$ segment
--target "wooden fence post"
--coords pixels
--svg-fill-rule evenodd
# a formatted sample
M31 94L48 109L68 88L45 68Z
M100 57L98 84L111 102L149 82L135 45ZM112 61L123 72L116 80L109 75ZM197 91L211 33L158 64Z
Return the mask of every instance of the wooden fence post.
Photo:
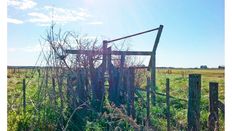
M218 131L219 127L218 116L218 83L214 82L210 82L209 85L209 91L210 107L210 114L208 119L209 127L209 131Z
M26 112L26 86L25 79L23 79L23 109L24 115Z
M170 131L170 93L169 95L170 89L170 85L169 78L167 78L166 81L166 98L167 112L166 116L167 114L166 118L167 116L167 131Z
M124 70L125 56L123 53L121 56L120 64L119 73L119 86L118 91L119 95L118 93L119 97L118 95L120 103L120 104L124 104L125 100L125 95L124 97L125 92L125 88L126 88L124 84L124 80L125 82L124 77Z
M41 75L40 69L37 70L39 74L39 79Z
M126 99L127 111L127 115L130 116L131 115L130 112L130 93L129 95L130 89L129 91L130 87L129 89L130 85L130 79L129 78L131 77L126 77L126 76L125 74L126 81L125 86L126 84ZM126 74L130 75L129 74L129 69L127 69L125 73Z
M52 92L53 98L53 100L56 107L57 102L56 104L56 97L55 84L55 80L53 76L52 78L52 90L53 94Z
M149 127L150 123L150 79L148 76L147 81L147 89L146 87L147 95L147 122Z
M188 120L188 130L193 131L199 131L200 129L200 106L201 90L201 75L199 74L190 74L189 77L189 92L188 109L188 116L187 114Z
M130 87L130 99L131 113L133 120L135 118L135 114L134 101L135 86L134 84L135 80L135 75L134 68L129 68L129 72L131 80L130 81L131 83L129 89Z
M128 100L127 104L128 102L127 108L127 112L130 117L131 115L133 119L135 118L135 114L134 103L134 89L135 91L134 82L134 77L135 79L134 74L134 68L131 68L131 66L128 70L128 74L129 76L127 80L127 95L128 99L126 100Z

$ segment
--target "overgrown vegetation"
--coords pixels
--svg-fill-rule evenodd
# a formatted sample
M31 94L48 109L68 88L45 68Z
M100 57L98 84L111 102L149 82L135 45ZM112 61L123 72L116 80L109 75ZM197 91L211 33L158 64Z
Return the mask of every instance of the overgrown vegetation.
M33 130L43 130L47 129L52 130L59 130L63 129L57 126L62 115L53 107L51 105L49 100L43 101L38 101L38 99L43 99L38 94L39 89L38 84L38 79L40 79L38 70L26 69L16 69L15 74L13 69L8 69L8 131L26 128ZM165 79L170 77L170 95L176 98L184 99L185 101L175 99L171 99L171 106L170 110L171 116L171 129L176 130L187 129L187 110L188 88L188 73L203 73L202 82L201 113L201 126L202 130L206 130L209 113L209 82L214 81L219 83L219 97L220 101L224 102L224 70L219 70L181 69L179 70L171 68L172 73L168 72L170 69L158 69L157 74L157 88L159 93L165 93ZM63 125L68 130L74 129L79 130L129 130L133 130L138 127L145 129L146 127L144 121L146 114L145 104L140 98L136 98L135 106L136 110L136 119L134 120L124 114L126 114L125 107L117 108L113 105L110 105L108 100L104 103L104 111L102 114L92 110L84 110L85 106L91 106L89 105L83 105L77 108L76 112L73 114L68 110L67 105L64 105L63 116L64 116ZM157 95L157 106L151 106L151 125L153 125L155 129L162 130L166 130L166 103L165 96ZM22 95L22 81L25 77L27 82L28 82L26 90L26 96L27 102L25 115L23 114ZM219 122L220 130L224 130L224 114L219 110ZM82 123L82 127L78 127L73 122L69 120L72 114L72 119ZM145 101L146 99L146 93L140 92ZM60 100L58 97L56 106L60 107ZM182 72L188 72L183 76ZM51 80L49 80L49 86L51 86ZM32 74L34 73L32 78Z

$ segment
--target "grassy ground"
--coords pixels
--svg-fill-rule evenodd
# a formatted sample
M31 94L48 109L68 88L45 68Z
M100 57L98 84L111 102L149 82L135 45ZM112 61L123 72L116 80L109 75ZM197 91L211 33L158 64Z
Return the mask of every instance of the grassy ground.
M158 69L157 74L157 84L158 92L166 93L165 92L166 77L170 79L170 95L179 98L186 100L188 100L188 75L191 74L200 74L202 75L201 86L202 84L201 91L201 106L200 104L201 112L201 128L202 130L206 130L207 126L207 122L209 113L209 82L218 82L219 84L219 100L223 102L224 104L224 90L225 92L224 83L224 70L212 69L162 69ZM172 127L175 129L180 129L182 125L182 127L186 128L187 122L187 102L171 99L171 113L172 119L176 121L172 123ZM219 112L220 126L220 130L224 130L224 116L223 114L220 110ZM164 106L165 101L165 97L159 96L157 96L161 103L164 103L160 106ZM180 125L175 125L177 123Z
M179 98L183 100L171 99L171 129L176 130L186 129L187 125L187 111L188 89L188 74L192 74L194 73L198 74L202 74L201 100L201 122L201 130L207 130L207 121L209 113L209 82L219 82L219 98L224 104L224 70L212 69L157 69L157 91L161 93L165 93L165 86L166 78L170 78L170 95L176 98ZM38 119L36 115L33 110L33 100L37 99L36 91L38 83L39 76L38 71L32 75L32 70L26 69L22 69L14 71L13 69L8 69L8 118L8 130L16 130L20 127L20 123L27 121L29 125L32 124L37 124ZM151 124L159 130L166 130L166 115L165 117L166 109L166 101L164 96L157 95L157 106L151 106ZM30 81L27 84L27 113L30 114L28 118L24 119L22 111L22 79L26 77L26 81ZM135 103L136 112L137 116L137 122L141 124L141 120L146 116L146 110L143 105L144 103L138 99ZM224 117L223 112L219 111L220 126L220 130L224 130ZM91 121L86 124L90 127L86 127L87 130L93 125L97 126L104 122L100 121L98 124L97 121ZM141 92L141 95L144 96L144 100L146 100L146 94Z

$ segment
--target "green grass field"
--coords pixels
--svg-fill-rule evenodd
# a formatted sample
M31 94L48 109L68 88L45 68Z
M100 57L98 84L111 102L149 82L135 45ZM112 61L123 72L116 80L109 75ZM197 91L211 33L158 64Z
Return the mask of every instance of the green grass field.
M202 130L206 130L208 117L209 113L209 82L218 82L219 84L219 100L223 102L224 104L224 90L225 92L224 83L224 70L212 69L170 69L172 70L166 69L159 69L157 72L157 87L159 92L165 93L165 86L166 78L170 78L170 95L179 98L186 100L188 100L188 74L202 74L201 86L201 103L200 107L201 111L201 126ZM178 120L178 123L182 124L185 128L187 124L187 103L176 100L171 100L171 105L172 117L174 120ZM224 117L221 111L219 111L220 126L220 130L224 130ZM160 96L160 99L165 99L165 97L161 98ZM162 100L163 103L166 100Z
M55 129L54 126L59 115L52 111L53 107L49 107L49 101L46 100L39 104L44 107L39 116L36 111L38 106L37 100L42 99L38 94L38 80L40 80L38 72L33 72L29 69L21 69L15 72L11 69L8 69L8 105L8 129L9 131L21 129L24 126L30 127L31 130L42 130L48 128L52 130ZM165 93L165 86L166 78L170 78L170 95L177 99L170 99L171 123L171 130L186 130L187 124L187 114L188 86L188 74L202 74L201 86L201 106L200 104L201 112L200 121L202 130L207 130L207 123L209 112L209 82L219 82L219 98L224 104L224 70L214 69L157 69L157 92ZM166 109L166 100L165 96L157 95L157 106L151 106L151 123L156 129L161 130L166 130L166 115L165 117ZM115 125L120 124L125 127L122 129L129 130L133 130L129 125L131 123L126 120L121 120L125 123L120 123L120 121L110 121L102 116L101 115L100 119L95 119L92 121L88 120L86 124L84 129L89 130L100 130L108 124ZM146 117L146 109L143 105L143 101L138 98L135 103L136 113L136 122L140 125L142 125L142 119ZM27 98L26 118L23 114L22 101L22 80L25 78L27 82L26 100ZM219 122L220 130L224 130L224 114L219 110ZM146 94L142 92L140 93L146 101ZM46 121L47 127L44 126L44 121ZM49 116L44 119L46 117L37 117L40 116ZM146 85L146 82L141 85Z

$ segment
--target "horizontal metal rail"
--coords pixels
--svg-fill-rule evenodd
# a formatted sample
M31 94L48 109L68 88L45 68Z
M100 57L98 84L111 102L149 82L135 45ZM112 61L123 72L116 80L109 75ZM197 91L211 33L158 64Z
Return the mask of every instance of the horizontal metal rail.
M124 39L132 37L146 33L151 32L157 30L159 30L159 28L155 28L150 30L149 30L138 33L130 35L123 37L111 40L107 41L106 40L103 42L108 43L109 43L113 42Z
M129 68L140 69L149 69L151 67L145 66L132 66Z
M84 50L65 50L66 53L71 54L88 54L97 55L104 54L119 55L151 55L152 53L153 52L147 51L117 51L105 52L105 53L101 51Z
M173 97L175 96L170 96L170 98L177 100L178 100L185 102L189 102L185 99L179 98ZM156 92L154 93L161 96L166 96L166 93ZM140 88L141 87L136 87L137 90L146 92L146 89ZM152 92L152 91L151 90L151 92Z

